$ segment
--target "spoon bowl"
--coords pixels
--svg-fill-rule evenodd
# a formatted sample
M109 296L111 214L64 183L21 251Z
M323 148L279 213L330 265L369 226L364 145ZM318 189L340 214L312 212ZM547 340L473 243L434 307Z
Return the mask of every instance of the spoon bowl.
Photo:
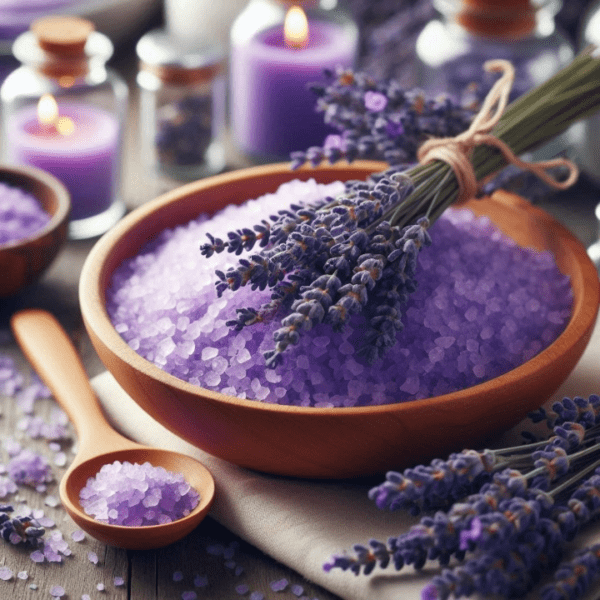
M74 460L61 480L59 491L62 504L77 525L93 537L109 545L130 549L152 549L166 546L186 536L203 520L212 505L215 488L211 472L196 460L181 453L144 446L131 441L115 431L107 421L87 377L85 370L66 332L53 316L42 310L31 309L17 312L11 320L11 326L17 340L30 362L69 416L78 434L79 449ZM135 527L109 524L97 520L85 513L79 499L80 490L85 486L89 478L95 477L101 467L116 461L142 464L146 462L174 473L181 473L200 496L198 505L186 516L165 524Z

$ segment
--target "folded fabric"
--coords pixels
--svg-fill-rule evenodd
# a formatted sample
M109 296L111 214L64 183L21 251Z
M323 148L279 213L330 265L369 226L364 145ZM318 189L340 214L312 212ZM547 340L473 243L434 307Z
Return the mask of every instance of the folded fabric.
M151 418L126 394L109 373L104 373L91 380L109 419L120 432L138 442L188 454L199 460L209 468L216 480L216 498L210 515L231 531L272 557L345 600L418 600L422 589L437 570L427 568L419 573L407 567L398 573L391 566L386 570L377 569L369 578L338 570L325 573L322 566L333 554L348 550L356 543L367 543L372 537L384 541L405 531L419 520L402 512L379 511L366 496L370 485L364 482L309 481L261 474L238 467L206 453L182 440ZM586 396L600 392L600 319L587 349L574 370L549 403L565 396ZM497 443L505 445L519 441L519 426L502 436ZM584 541L589 544L600 528L594 527L587 532Z

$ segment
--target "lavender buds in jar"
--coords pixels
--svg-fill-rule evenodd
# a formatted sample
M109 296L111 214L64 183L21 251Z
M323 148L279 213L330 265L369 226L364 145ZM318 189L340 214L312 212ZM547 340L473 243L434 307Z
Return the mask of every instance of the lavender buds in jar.
M140 39L136 48L140 63L137 82L141 90L140 101L140 131L144 163L156 172L178 181L188 181L219 172L226 165L222 141L225 125L225 82L223 70L223 53L216 47L209 47L194 51L180 47L163 30L153 30Z

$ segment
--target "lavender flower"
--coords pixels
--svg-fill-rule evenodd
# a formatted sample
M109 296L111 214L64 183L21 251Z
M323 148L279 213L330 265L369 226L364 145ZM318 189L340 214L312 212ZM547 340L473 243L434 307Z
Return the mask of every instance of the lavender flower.
M394 166L409 162L415 162L418 148L428 137L453 137L467 129L474 115L474 107L464 107L448 97L426 98L423 92L416 90L404 91L395 80L378 81L364 73L339 69L325 72L326 83L313 87L317 99L317 111L322 112L326 123L339 130L341 135L327 137L323 147L312 147L303 152L294 152L291 156L294 169L306 162L316 165L325 160L332 162L343 159L351 161L357 158L383 160Z
M45 533L45 529L40 524L37 520L29 516L23 516L11 517L10 515L14 510L13 506L5 504L0 506L0 536L6 541L14 545L25 543L37 547Z
M370 540L367 545L355 544L352 552L335 555L323 565L326 571L333 569L349 570L356 574L370 574L376 567L387 568L391 563L397 571L408 565L420 570L428 560L437 560L442 567L447 567L452 558L462 562L459 566L443 569L422 592L423 599L443 599L480 593L484 595L497 594L509 598L523 595L536 584L544 571L556 568L569 542L574 539L583 527L600 516L600 447L593 408L598 402L595 395L588 399L565 399L554 405L552 416L542 411L538 415L554 424L553 433L547 440L498 450L468 451L452 455L447 461L435 460L429 465L407 469L402 473L389 472L384 483L370 490L369 495L379 507L393 510L401 508L416 513L437 508L445 503L451 504L448 509L426 515L406 532L385 542ZM543 600L578 599L590 582L600 575L600 551L595 547L577 556L573 564L565 564L558 570L560 585L543 589Z
M561 563L554 575L554 582L543 587L540 592L541 600L566 600L580 597L589 589L590 585L600 578L600 544L596 544L590 547L580 551L569 561Z

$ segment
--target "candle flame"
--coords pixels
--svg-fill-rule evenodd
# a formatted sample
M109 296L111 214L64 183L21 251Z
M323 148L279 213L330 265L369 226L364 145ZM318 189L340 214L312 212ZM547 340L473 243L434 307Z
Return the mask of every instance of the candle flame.
M284 24L284 38L286 46L297 49L305 47L308 41L309 30L308 21L305 13L301 7L297 6L291 6L286 14Z
M38 102L37 109L38 120L41 125L46 126L53 126L60 135L67 136L73 133L75 129L75 124L71 118L64 116L59 116L59 109L58 104L54 97L50 94L43 94Z
M54 97L50 94L43 94L38 102L37 109L38 121L43 125L53 125L58 117L58 105Z

